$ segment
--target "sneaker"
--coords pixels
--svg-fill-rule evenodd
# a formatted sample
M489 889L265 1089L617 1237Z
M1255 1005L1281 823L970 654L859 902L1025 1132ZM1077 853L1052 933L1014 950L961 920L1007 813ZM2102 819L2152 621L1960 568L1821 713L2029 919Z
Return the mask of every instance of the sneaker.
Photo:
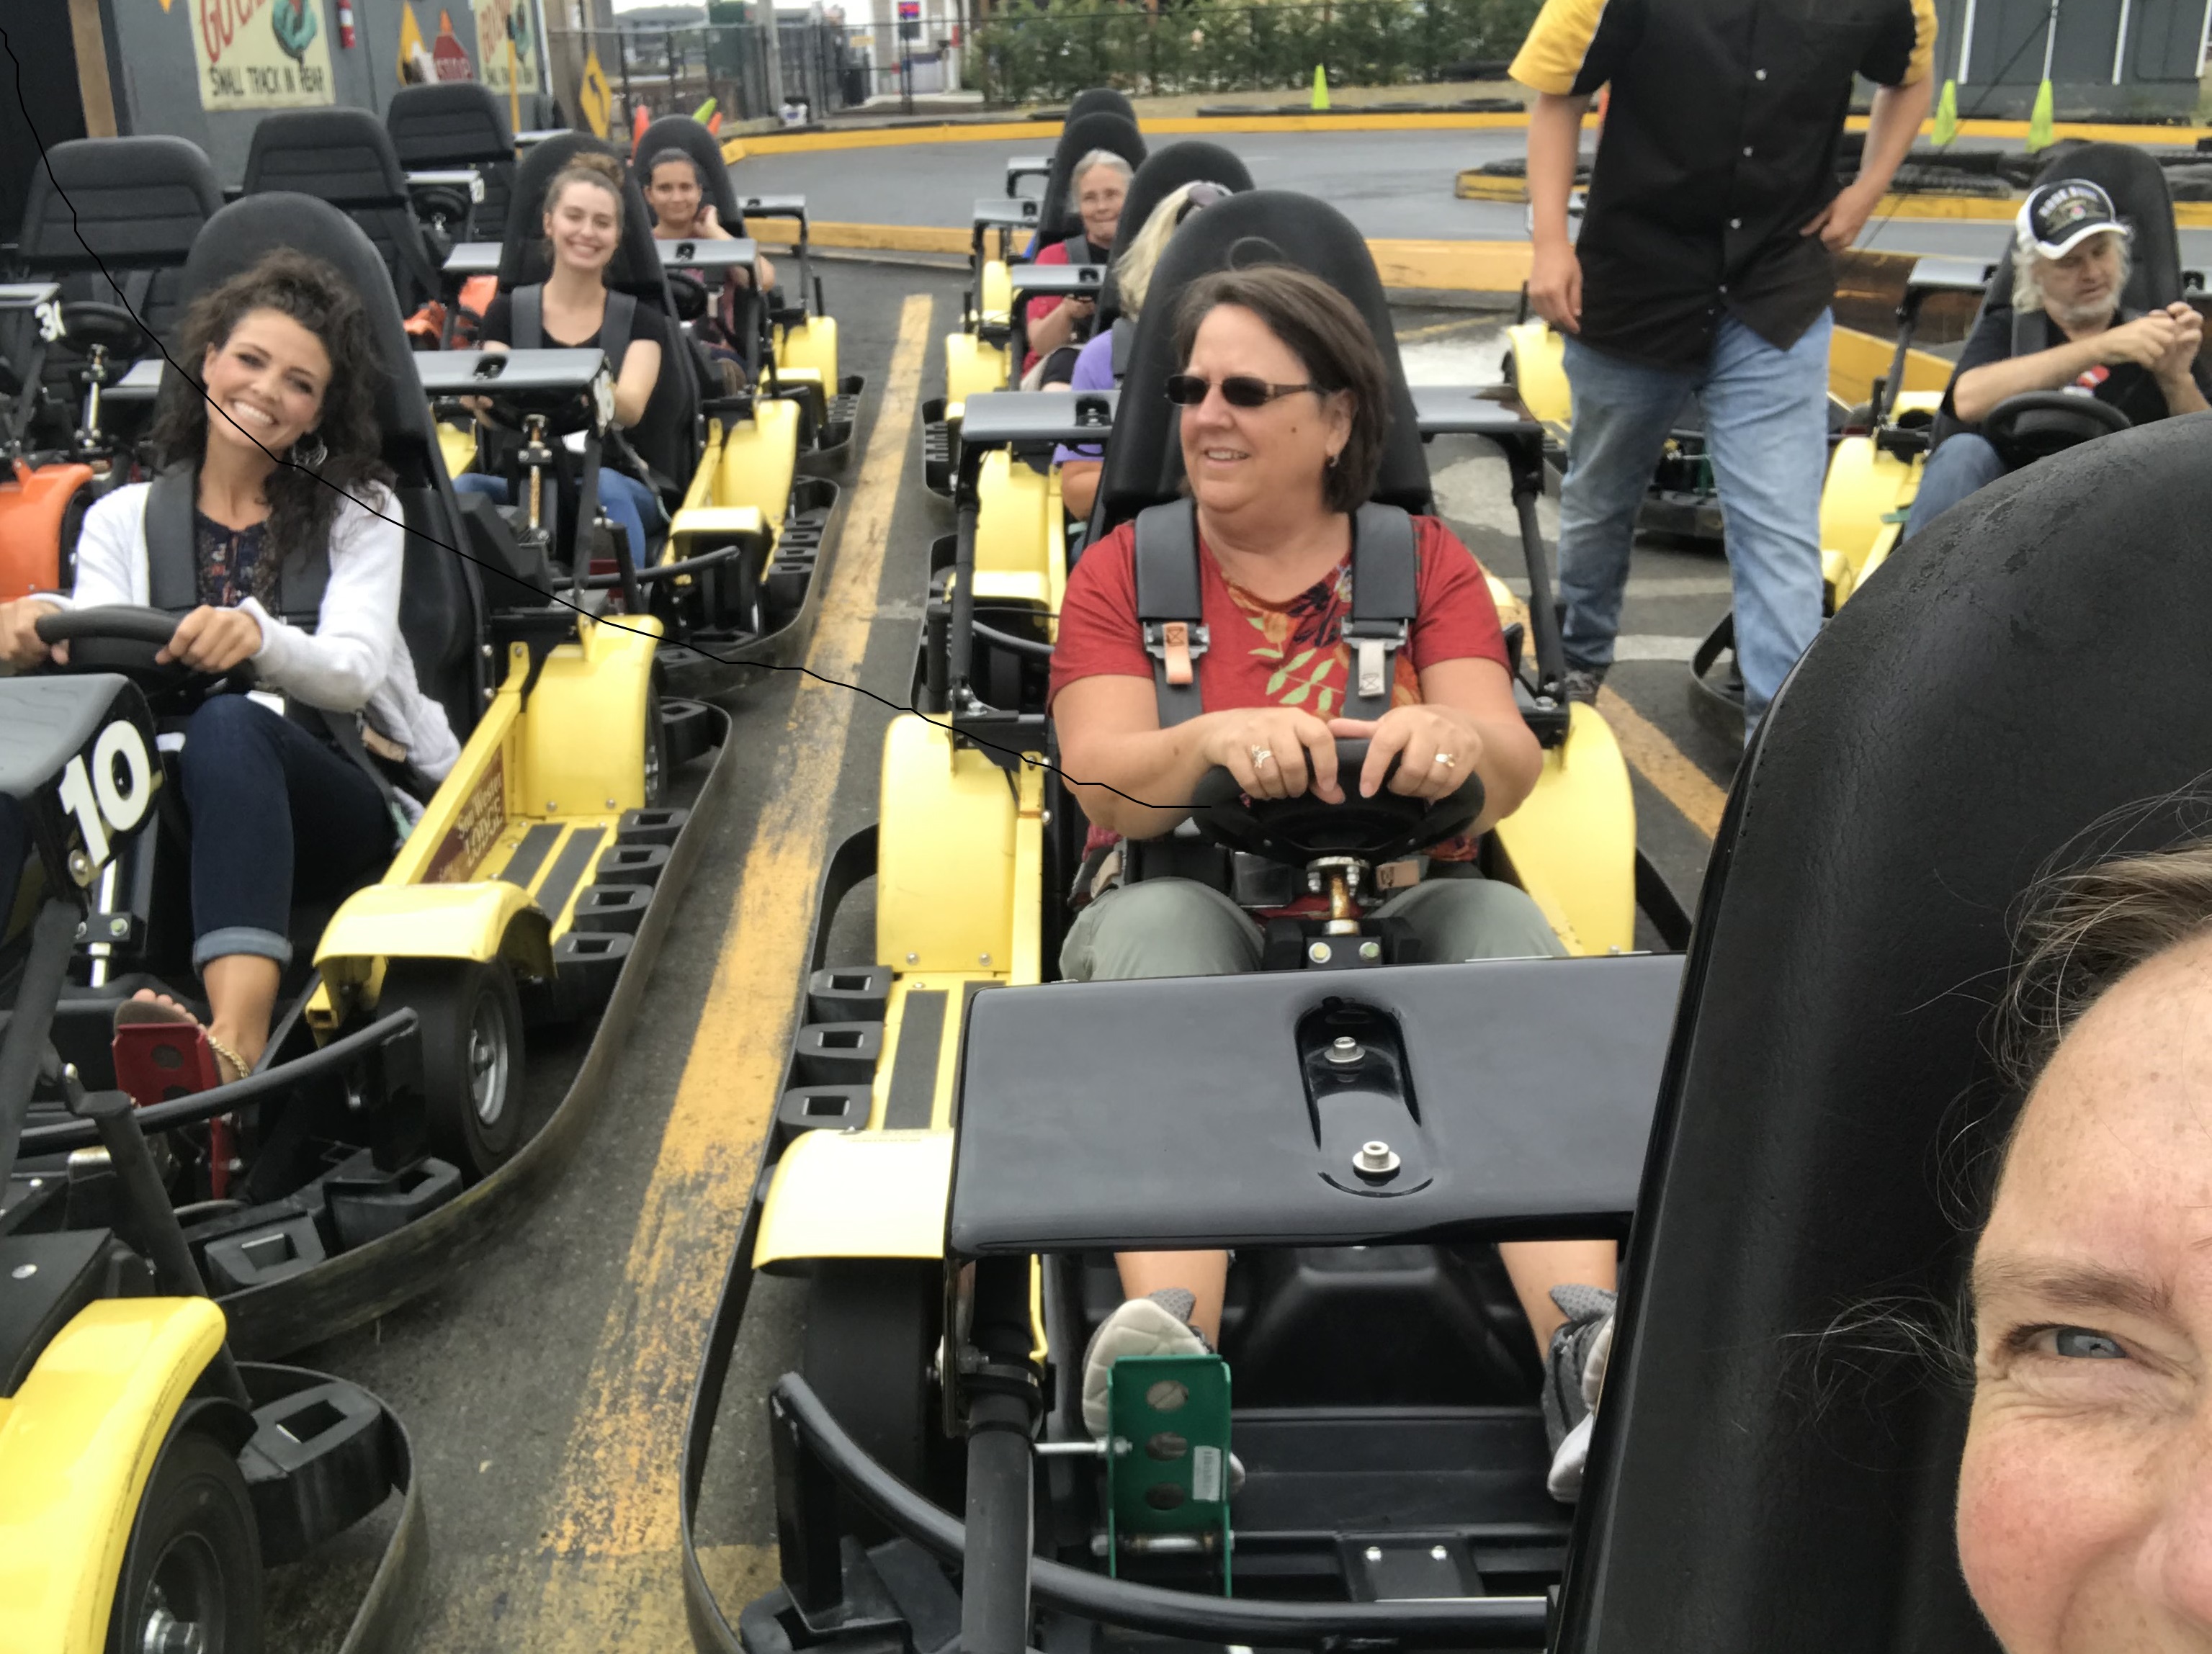
M1109 1428L1109 1374L1114 1363L1124 1356L1188 1355L1213 1353L1203 1336L1188 1324L1195 1306L1195 1296L1186 1289L1164 1288L1144 1299L1126 1300L1106 1318L1094 1334L1085 1354L1082 1400L1085 1426L1094 1440L1103 1438ZM1233 1451L1229 1457L1229 1491L1233 1499L1245 1482L1245 1469Z
M1569 667L1563 676L1563 688L1567 700L1595 706L1608 667Z
M1578 1498L1613 1334L1615 1295L1611 1290L1571 1285L1552 1288L1552 1300L1569 1319L1553 1333L1547 1360L1541 1398L1548 1439L1554 1453L1547 1484L1553 1499L1570 1504Z

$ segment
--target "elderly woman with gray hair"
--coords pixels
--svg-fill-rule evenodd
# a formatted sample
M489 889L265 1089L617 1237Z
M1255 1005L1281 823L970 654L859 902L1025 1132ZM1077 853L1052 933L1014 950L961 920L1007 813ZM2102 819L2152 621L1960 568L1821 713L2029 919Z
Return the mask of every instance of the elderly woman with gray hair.
M1133 172L1129 162L1120 154L1101 148L1085 154L1072 171L1070 207L1081 219L1082 233L1044 248L1033 261L1039 266L1074 264L1104 264L1111 255ZM1039 360L1064 347L1084 342L1096 306L1089 300L1047 296L1030 300L1028 312L1029 351L1022 367L1025 374Z
M2087 179L2047 182L2032 192L2016 220L2012 305L1988 306L1960 354L1943 410L1963 425L1930 456L1907 523L1907 538L1951 506L2008 473L2011 465L1976 427L2002 403L2023 393L2071 390L2113 405L2134 425L2206 409L2212 380L2197 361L2203 330L2201 315L2180 301L2142 315L2127 312L2122 301L2130 275L2129 232L2106 190Z

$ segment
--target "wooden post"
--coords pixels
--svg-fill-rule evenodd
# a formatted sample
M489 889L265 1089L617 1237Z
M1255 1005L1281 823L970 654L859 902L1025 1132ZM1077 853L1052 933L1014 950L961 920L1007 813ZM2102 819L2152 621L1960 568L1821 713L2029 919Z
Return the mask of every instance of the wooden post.
M118 133L98 0L69 0L69 12L86 133L90 137L114 137Z

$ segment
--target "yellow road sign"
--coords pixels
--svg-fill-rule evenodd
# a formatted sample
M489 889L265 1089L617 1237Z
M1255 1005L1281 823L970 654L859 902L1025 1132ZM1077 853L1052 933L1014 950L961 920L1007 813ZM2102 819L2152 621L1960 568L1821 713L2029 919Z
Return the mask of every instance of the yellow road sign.
M613 100L612 92L594 49L588 53L581 78L580 97L582 114L594 135L603 139L608 136Z

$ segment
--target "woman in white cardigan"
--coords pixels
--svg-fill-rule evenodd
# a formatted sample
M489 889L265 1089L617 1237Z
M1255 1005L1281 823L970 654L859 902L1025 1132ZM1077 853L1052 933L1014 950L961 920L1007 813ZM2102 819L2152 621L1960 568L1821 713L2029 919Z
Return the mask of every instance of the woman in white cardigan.
M378 360L361 300L333 268L299 253L279 251L201 298L184 322L181 360L198 360L204 395L168 395L154 432L161 479L115 490L85 517L72 593L0 605L0 654L21 670L67 653L37 639L36 620L58 608L123 605L172 609L180 618L160 657L217 676L252 661L260 688L359 724L368 751L435 779L452 766L459 748L441 707L421 694L398 622L404 541L374 409ZM252 1070L266 1045L282 972L292 955L286 925L295 900L330 900L375 874L392 853L398 828L386 789L339 746L331 721L290 717L244 694L220 694L206 700L187 721L179 766L190 826L194 954L212 1015L204 1035L225 1081ZM118 1009L118 1021L192 1021L173 1001L144 993Z

